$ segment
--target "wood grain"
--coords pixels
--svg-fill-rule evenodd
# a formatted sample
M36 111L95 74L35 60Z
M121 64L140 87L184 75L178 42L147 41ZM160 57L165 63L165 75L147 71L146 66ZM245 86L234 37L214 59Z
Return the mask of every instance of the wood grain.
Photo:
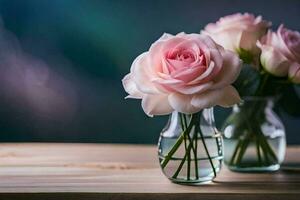
M232 199L242 199L300 199L300 170L296 167L300 165L300 147L289 147L286 159L286 163L280 171L273 173L233 173L224 167L218 177L213 183L197 186L189 186L173 184L164 177L158 165L156 146L136 145L84 144L57 144L25 143L13 144L5 143L0 145L0 199L99 199L190 199ZM292 169L287 166L294 166Z

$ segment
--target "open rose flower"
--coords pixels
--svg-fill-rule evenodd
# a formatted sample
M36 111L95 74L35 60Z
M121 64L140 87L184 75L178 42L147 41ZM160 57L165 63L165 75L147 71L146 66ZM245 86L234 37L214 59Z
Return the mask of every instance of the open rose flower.
M295 81L299 81L299 75L300 55L300 33L296 31L292 31L288 29L284 28L282 24L276 32L269 31L262 39L258 44L262 51L260 58L261 63L265 70L272 74L276 76L283 77L289 75L290 79Z
M236 90L231 85L236 79L240 71L240 60L236 54L218 45L207 35L181 33L176 35L165 34L154 43L152 45L149 50L136 58L132 64L130 73L126 75L122 81L125 89L129 94L128 98L133 98L142 99L142 106L146 114L150 116L168 114L175 110L183 113L190 114L217 105L227 107L239 102L240 98Z
M260 53L259 49L256 45L257 40L258 40L266 33L268 28L272 24L264 20L263 21L261 16L255 17L254 15L247 13L244 14L238 13L237 14L229 15L221 18L215 23L211 23L206 26L203 33L207 34L213 38L216 42L225 48L236 52L240 54L241 58L249 59L255 59ZM246 62L251 62L254 60L250 60Z

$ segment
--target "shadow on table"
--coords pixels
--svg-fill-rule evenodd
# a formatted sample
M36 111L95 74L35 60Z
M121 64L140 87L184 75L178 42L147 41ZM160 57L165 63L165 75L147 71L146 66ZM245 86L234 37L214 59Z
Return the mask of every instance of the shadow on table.
M281 166L280 170L279 170L275 172L234 172L225 167L224 168L213 182L213 183L222 184L224 183L229 184L258 184L265 183L263 184L285 183L300 183L300 162L288 162L290 163L286 163Z
M280 170L284 172L299 173L300 173L300 162L296 162L292 163L286 163L281 166Z

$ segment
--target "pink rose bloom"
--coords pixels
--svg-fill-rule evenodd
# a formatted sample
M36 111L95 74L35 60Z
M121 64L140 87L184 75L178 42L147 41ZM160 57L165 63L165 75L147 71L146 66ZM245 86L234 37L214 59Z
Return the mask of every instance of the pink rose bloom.
M218 45L208 36L197 34L189 34L181 33L175 36L170 34L165 34L155 42L152 45L149 50L136 58L132 64L130 73L126 75L122 81L125 89L128 94L127 98L133 98L142 99L142 107L146 114L150 116L157 115L164 115L176 111L188 114L194 113L206 108L218 105L227 107L239 102L240 98L236 90L231 85L236 79L240 71L240 60L237 55L230 51L228 51Z
M297 72L300 64L300 33L296 31L292 31L288 29L284 28L282 24L276 32L269 31L262 39L258 44L262 51L260 58L262 66L264 67L264 69L275 76L284 77L288 75L293 80L299 80L299 76Z
M226 49L234 51L240 54L243 53L248 53L251 57L258 56L260 52L258 47L256 46L256 42L266 33L268 28L272 24L264 20L263 21L261 16L255 17L254 15L246 13L245 14L237 13L238 14L229 15L221 18L215 23L211 23L206 26L203 32L208 35L212 37L215 41Z

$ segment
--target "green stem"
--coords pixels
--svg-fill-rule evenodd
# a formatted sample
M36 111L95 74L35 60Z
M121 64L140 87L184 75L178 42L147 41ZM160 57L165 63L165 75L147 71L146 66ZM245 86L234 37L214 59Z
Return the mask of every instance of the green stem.
M187 154L187 180L190 180L190 176L191 162L191 154L190 153L191 149L190 149L186 152ZM193 146L192 142L191 144L190 142L189 145Z
M261 96L264 90L265 85L266 85L269 78L269 74L267 73L268 74L264 74L263 77L262 82L260 83L258 88L256 92L255 91L255 96Z
M238 156L236 160L236 164L239 165L241 165L241 162L244 155L246 151L250 141L249 139L244 139L242 144L241 147L240 151L239 152Z
M268 157L268 152L264 146L264 144L263 144L261 139L259 139L259 144L260 142L261 147L265 160L266 161L262 164L266 166L270 164L269 155Z
M181 113L179 113L180 115L180 119L182 123L181 124L182 128L183 126L185 130L187 127L186 115ZM187 134L187 139L188 137L189 142L193 142L192 141L189 134ZM192 149L195 154L195 152L196 151L193 145L192 148Z
M176 171L172 177L173 178L177 178L177 177L181 170L186 159L187 155L186 153L185 155L178 167Z
M251 139L251 134L247 133L244 139L240 139L240 145L235 148L239 148L238 151L235 151L235 154L232 160L236 160L236 164L239 165L241 164L242 158L243 157L250 142L249 140ZM243 120L243 122L245 122L248 129L252 134L256 134L255 133L252 128L252 127L247 118L245 115L246 112L241 112Z
M239 122L242 124L237 125L236 130L240 130L241 127L243 131L249 132L241 139L239 141L235 148L234 152L231 158L230 163L232 166L235 162L236 165L241 165L242 159L247 149L250 142L253 141L256 143L256 148L258 160L259 165L269 165L270 161L269 156L275 161L277 161L277 157L273 150L270 146L265 136L261 131L260 122L261 117L260 115L263 110L265 105L261 105L260 102L256 102L249 108L252 110L244 109L242 108L246 108L246 104L244 107L241 107L241 112L242 120ZM258 88L254 96L263 96L266 84L268 84L269 74L263 74L262 79ZM262 158L262 153L265 158L263 162ZM249 123L249 120L251 120L252 124ZM246 127L243 129L244 124Z
M262 163L261 162L260 146L259 143L260 145L259 140L259 139L260 138L256 137L256 148L258 159L258 160L260 167Z
M216 170L214 166L209 152L206 144L205 139L201 130L202 129L199 129L200 137L204 146L206 153L209 159L209 161L213 170L214 176L215 178L216 176Z
M181 114L181 115L183 119L183 121L184 123L186 127L187 125L186 115L185 114Z
M189 143L192 143L192 150L194 155L195 171L195 175L197 180L199 178L198 171L198 166L197 149L197 134L196 132L195 140L194 139L195 143L196 144L193 144L193 140L191 138L189 132L187 135L186 133ZM184 125L185 128L187 126L186 115L185 115L181 113L180 114L181 121ZM190 152L188 152L188 168L187 166L188 172L188 178L189 180L190 169L190 165L191 159ZM196 125L198 124L196 122L195 126L196 124L195 131L196 131L196 127L200 127ZM186 151L187 153L187 149L185 149Z
M273 160L273 162L277 162L277 157L274 152L272 148L270 146L269 141L268 143L267 139L261 130L260 127L258 127L256 128L257 132L256 130L256 135L258 139L258 141L263 151L264 155L266 159L266 165L272 164L271 163L269 159L269 154Z
M236 158L237 154L239 151L242 144L242 140L240 138L235 148L233 155L231 156L230 165L233 165Z
M193 145L192 143L189 143L188 147L183 159L182 160L173 176L171 177L176 178L177 178L177 177L181 170L183 166L183 164L184 164L188 154L186 153L192 150L191 149ZM194 132L193 140L195 137L196 134L198 134Z
M187 124L184 122L183 117L184 117L183 114L179 113L179 116L181 124L182 131L184 131L187 127L186 128Z
M194 157L195 161L194 159L195 165L195 174L197 180L199 178L198 167L198 159L197 152L198 154L197 150L198 151L197 147L198 149L198 131L194 130L196 131L195 136L195 146ZM196 126L198 127L200 126ZM196 128L198 129L200 128Z
M184 131L186 129L186 125L184 123L182 119L182 115L180 114L179 113L180 117L182 131ZM184 138L184 143L185 151L186 153L188 149L187 148L187 136L185 133ZM187 169L188 179L189 180L190 169L189 164L190 161L188 159L188 165Z
M272 148L266 139L266 138L263 134L263 133L260 134L261 142L262 142L264 147L265 147L267 152L269 153L272 158L273 158L274 162L277 162L278 160L278 159Z
M181 125L182 132L184 132L186 128L187 124L184 123L182 118L182 114L180 113L179 113ZM184 136L184 140L185 152L187 149L187 139L185 134Z
M247 128L250 132L246 135L244 139L239 141L238 145L236 147L235 151L232 156L230 163L230 164L234 164L234 160L236 165L241 165L242 159L251 140L251 136L255 138L256 148L258 159L259 165L268 165L273 164L270 162L269 155L273 160L273 162L277 162L277 157L274 152L272 148L270 146L266 138L260 129L260 127L256 125L257 126L252 127L251 124L247 123L246 122ZM260 149L261 149L265 159L264 158L264 163L262 163L262 159ZM254 120L252 124L260 124ZM255 117L251 117L251 119L254 119L255 119Z
M189 133L188 133L184 135L184 143L185 151L187 154L187 180L190 180L190 167L191 169L190 164L191 162L190 151L188 151L187 146L187 141L188 139L190 143L191 141L189 135ZM181 125L181 127L183 131L186 129L187 125L186 119L184 114L180 113L179 114ZM192 147L193 149L193 146Z
M188 127L181 133L173 147L171 149L165 157L161 162L161 166L162 168L166 167L167 164L171 158L180 146L183 140L185 135L187 134L185 133L189 133L193 126L194 120L195 120L193 116L192 116L189 123Z

